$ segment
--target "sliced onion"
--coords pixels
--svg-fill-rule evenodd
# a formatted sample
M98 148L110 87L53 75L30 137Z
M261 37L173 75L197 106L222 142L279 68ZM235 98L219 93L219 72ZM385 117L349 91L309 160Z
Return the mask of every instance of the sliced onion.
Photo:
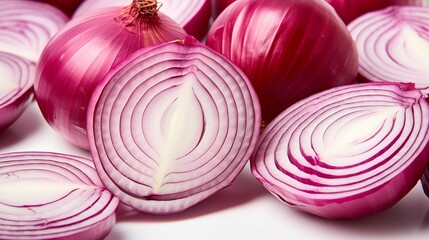
M349 24L348 27L358 47L360 62L359 77L360 81L383 82L403 82L405 81L415 83L416 87L422 90L425 94L429 94L429 30L427 27L429 24L429 8L419 7L403 7L396 6L373 12L364 15Z
M32 62L19 56L3 52L0 51L0 132L4 130L12 124L24 111L29 104L33 99L33 89L35 66Z
M333 6L336 11L346 24L350 23L353 20L362 15L369 12L383 9L387 7L396 5L398 6L402 5L419 6L423 6L424 0L357 0L359 1L353 0L326 0L329 4Z
M394 205L414 187L421 177L428 162L429 150L427 145L429 136L429 106L421 92L415 89L412 84L380 83L367 83L339 87L316 94L295 104L283 112L269 124L261 136L251 161L251 169L253 174L268 190L285 203L294 208L327 218L357 218L380 212Z
M157 214L169 214L182 211L199 202L232 183L248 161L259 135L260 121L260 111L257 97L244 74L227 59L198 42L194 38L188 37L182 40L140 50L128 58L109 73L93 94L88 111L88 133L92 154L98 174L107 188L120 198L122 202L140 211Z
M35 62L37 62L41 53L48 42L65 24L69 19L65 14L58 9L48 4L38 2L28 1L2 0L0 6L0 51L12 53L23 57Z
M36 70L35 91L36 99L44 117L53 129L72 143L85 149L89 149L86 133L86 117L88 102L95 87L112 67L119 63L127 56L141 48L182 38L187 34L179 25L162 13L151 12L147 14L139 13L145 9L149 11L156 10L156 6L139 9L135 1L129 6L125 8L119 7L113 7L77 18L69 22L49 43L43 53Z
M114 197L109 191L104 188L97 175L91 161L77 156L56 153L38 152L17 152L17 153L0 154L0 239L14 240L19 239L66 239L93 240L102 239L108 235L116 220L115 211L118 205L118 198Z
M208 28L211 15L211 0L162 0L159 11L170 17L186 30L187 33L201 40L206 34ZM130 4L130 0L85 0L74 13L73 18L77 17L102 8L114 6L126 6Z
M228 57L245 72L251 81L259 97L261 103L263 120L268 123L287 107L299 100L317 92L336 86L344 85L354 82L358 69L358 57L355 45L346 27L327 3L322 1L294 1L274 0L270 1L256 0L240 0L230 5L214 22L209 31L206 42L208 46Z

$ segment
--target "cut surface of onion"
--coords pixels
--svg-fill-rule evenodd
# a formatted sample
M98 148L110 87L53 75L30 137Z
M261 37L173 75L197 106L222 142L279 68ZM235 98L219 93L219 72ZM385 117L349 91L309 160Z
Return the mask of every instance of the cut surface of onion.
M173 19L181 26L185 29L187 33L201 40L205 35L208 28L211 15L211 0L161 0L160 3L159 11ZM126 6L130 4L130 0L86 0L78 7L73 16L73 18L86 14L92 11L107 7L116 6Z
M157 214L169 214L182 211L199 202L232 183L248 161L259 135L260 121L260 111L257 97L244 74L226 58L201 44L191 36L182 40L140 50L125 60L108 74L93 94L88 110L88 134L93 158L98 172L104 184L124 203L140 211Z
M323 1L279 0L264 1L260 0L239 0L228 6L213 23L209 30L206 41L207 46L223 54L244 71L252 83L258 95L261 105L263 122L268 123L287 107L300 100L312 94L337 86L354 83L358 70L358 57L355 44L345 25L329 4Z
M383 9L390 6L423 6L424 4L424 0L375 0L377 1L371 0L361 0L357 1L349 0L326 0L329 4L333 6L336 11L343 21L347 24L358 17L366 13L374 11Z
M360 64L359 75L359 80L365 82L369 81L376 82L411 82L415 84L417 88L422 90L425 94L429 94L429 30L427 27L429 24L429 8L404 6L395 6L366 14L358 18L349 24L348 27L356 43L359 53Z
M2 0L0 6L0 50L18 55L28 59L34 62L37 62L41 53L48 42L65 24L69 19L62 11L48 4L44 3L28 1Z
M72 19L47 45L36 68L35 91L36 100L44 117L51 127L72 143L82 148L89 149L86 133L86 118L88 102L95 87L112 67L119 63L127 56L141 48L183 38L187 34L179 25L166 15L158 12L153 7L139 6L135 0L130 5L124 8L120 7L113 7L94 12L79 18ZM142 2L150 2L146 0Z
M294 208L327 218L357 218L380 212L394 205L414 187L422 175L428 161L429 111L428 104L420 91L416 90L412 84L382 83L367 83L339 87L316 94L293 105L271 122L263 132L251 160L251 169L253 174L268 190L285 203Z
M76 156L57 153L41 152L16 152L0 154L0 239L14 240L19 239L66 239L93 240L102 239L107 236L116 220L115 211L120 201L104 188L94 168L92 161Z
M0 132L4 130L12 124L23 112L33 99L33 88L35 69L34 63L19 56L0 51Z

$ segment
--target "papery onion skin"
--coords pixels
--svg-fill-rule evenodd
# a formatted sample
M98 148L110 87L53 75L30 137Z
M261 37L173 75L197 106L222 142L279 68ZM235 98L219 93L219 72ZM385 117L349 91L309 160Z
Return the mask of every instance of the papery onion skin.
M0 51L0 73L2 73L0 77L0 133L6 129L18 119L33 99L33 88L35 69L34 63L19 56L3 52Z
M105 189L97 175L91 160L77 156L59 153L41 152L16 152L0 154L0 181L2 194L0 198L0 239L14 240L19 239L96 240L104 239L108 235L116 221L116 210L119 203L118 199Z
M209 197L232 183L248 161L258 138L261 120L259 103L256 94L247 78L239 69L223 56L217 53L188 36L183 40L164 44L139 50L109 72L93 94L88 111L88 135L90 140L91 152L98 173L107 188L120 198L123 203L139 211L155 214L171 214L183 211Z
M88 103L94 88L111 68L120 62L127 56L139 49L161 43L183 38L187 34L180 26L162 13L151 15L137 15L134 3L132 5L124 8L118 7L113 7L71 20L63 30L52 39L45 49L36 70L35 95L37 102L44 117L53 129L72 143L84 149L89 149L86 133L86 115Z
M421 178L420 181L421 184L424 192L427 197L429 197L429 165L424 172L424 173Z
M349 0L325 0L332 6L347 25L349 23L358 17L363 15L369 12L383 9L390 6L407 6L405 5L414 6L423 6L425 0L376 0L378 1L370 0L361 0L357 1Z
M353 40L345 25L328 4L322 1L277 0L269 1L254 0L240 1L235 2L222 12L212 25L207 36L206 45L223 54L230 59L247 74L255 89L261 102L263 122L268 123L287 107L296 102L310 95L332 87L354 83L358 70L358 54Z
M211 16L211 0L164 0L160 2L159 11L173 19L189 34L202 41L207 32ZM73 15L73 18L75 18L88 13L102 8L114 6L127 6L130 2L130 0L86 0L79 6Z
M428 146L429 130L429 107L424 95L411 84L383 83L367 83L339 87L316 94L291 106L270 123L261 135L251 161L251 170L254 176L274 195L283 202L296 209L326 218L359 218L380 212L393 206L413 188L421 177L428 162L429 152Z
M12 53L28 59L34 62L37 62L41 53L50 39L69 21L69 18L57 8L45 3L29 1L2 0L0 6L0 51Z
M425 94L429 94L429 62L427 57L429 53L429 31L427 27L429 23L429 8L409 6L394 6L366 14L356 19L349 24L348 27L356 43L359 52L360 66L358 80L360 82L400 82L405 81L414 83L418 89L421 89Z

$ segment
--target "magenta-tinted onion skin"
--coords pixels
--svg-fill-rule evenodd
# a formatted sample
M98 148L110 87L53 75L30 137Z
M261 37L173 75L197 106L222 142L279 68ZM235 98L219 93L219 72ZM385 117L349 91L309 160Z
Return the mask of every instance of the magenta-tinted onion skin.
M118 198L112 195L103 185L98 177L91 160L77 156L58 153L44 152L16 152L0 154L0 182L2 186L0 200L0 239L17 240L35 239L40 240L102 240L108 235L116 221L116 212L119 202Z
M364 14L369 12L383 9L390 6L399 5L423 6L423 0L358 0L360 1L352 0L325 0L332 6L333 6L336 11L343 21L347 24L349 23L358 17Z
M327 3L322 1L279 0L267 1L255 0L241 1L235 2L222 12L212 25L207 36L206 44L213 49L223 54L243 70L253 84L261 103L263 120L268 123L287 107L303 98L315 93L333 87L353 83L358 72L358 57L355 45L346 27Z
M226 8L231 4L237 0L215 0L215 5L214 7L215 11L215 15L216 17Z
M232 183L248 161L258 139L261 119L259 103L256 94L246 76L233 64L223 56L215 52L191 37L187 37L183 40L146 48L138 51L109 72L93 93L88 110L88 133L93 159L98 173L105 185L126 204L140 211L156 214L171 214L183 211L209 197Z
M45 49L36 68L35 91L35 97L44 117L53 128L72 143L85 149L89 148L86 132L86 113L89 100L95 87L112 67L119 63L127 56L139 49L165 42L183 38L187 34L180 26L162 13L152 16L136 16L128 14L129 8L113 7L90 14L71 20L61 32L54 37Z
M251 170L254 176L274 195L283 202L296 209L326 218L359 218L380 212L391 207L399 201L414 187L421 177L428 163L429 155L428 141L429 137L429 107L424 95L411 84L385 83L367 83L338 87L314 95L291 106L270 123L262 133L251 160Z
M158 1L159 11L176 21L189 34L200 40L204 38L207 32L211 16L211 0L161 0L163 1ZM130 0L86 0L78 7L73 16L73 18L89 13L92 11L107 7L116 6L126 6L130 4Z
M384 9L371 12L361 16L350 23L348 27L356 43L359 53L360 65L358 79L359 82L411 82L425 94L429 94L429 62L428 58L429 50L429 30L427 27L429 24L429 8L412 6L393 6Z
M17 120L31 102L33 99L33 88L35 68L35 64L29 60L15 55L3 52L0 52L0 72L2 73L0 81L0 132L6 129Z

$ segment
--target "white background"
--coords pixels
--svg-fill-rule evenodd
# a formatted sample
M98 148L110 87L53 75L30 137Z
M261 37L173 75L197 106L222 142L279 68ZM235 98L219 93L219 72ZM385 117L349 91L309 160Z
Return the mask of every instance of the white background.
M251 175L247 166L231 187L227 188L195 206L181 213L167 216L162 216L122 211L117 223L106 240L162 240L167 239L182 240L224 240L235 239L239 240L258 239L266 240L287 239L325 239L329 240L376 239L429 239L429 200L423 193L420 183L403 199L391 209L373 216L355 220L329 220L296 211L281 203L264 189ZM74 154L89 157L89 153L73 146L64 140L46 124L35 102L34 102L12 126L0 135L0 152L23 151L49 151Z

